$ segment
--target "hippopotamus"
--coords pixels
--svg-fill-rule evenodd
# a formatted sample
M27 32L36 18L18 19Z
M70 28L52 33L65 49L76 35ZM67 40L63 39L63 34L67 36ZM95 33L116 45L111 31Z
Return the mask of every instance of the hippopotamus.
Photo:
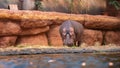
M68 21L63 22L60 27L59 30L59 32L61 36L63 43L63 45L66 45L71 47L71 46L75 45L76 46L80 46L81 42L81 36L83 35L83 31L84 29L83 25L75 21L71 20L66 20Z

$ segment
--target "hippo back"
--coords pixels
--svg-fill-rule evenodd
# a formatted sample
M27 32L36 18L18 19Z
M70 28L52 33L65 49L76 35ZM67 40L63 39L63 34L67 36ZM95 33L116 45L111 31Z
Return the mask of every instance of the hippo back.
M81 36L83 33L83 31L84 29L82 24L78 22L74 21L70 21L74 29L74 30L76 37L77 40L80 40Z

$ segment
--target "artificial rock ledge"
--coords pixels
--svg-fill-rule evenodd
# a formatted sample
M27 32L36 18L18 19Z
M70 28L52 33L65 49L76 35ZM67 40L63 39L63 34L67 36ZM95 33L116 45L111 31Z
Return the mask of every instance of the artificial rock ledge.
M85 43L90 45L94 45L96 43L94 42L99 42L101 46L103 42L105 44L109 44L111 43L119 45L120 40L116 38L115 40L114 36L117 37L119 37L120 36L119 31L120 33L120 19L116 17L105 16L101 15L91 15L83 14L85 15L79 14L70 14L54 12L50 12L32 11L18 10L14 11L10 10L0 9L0 44L1 42L0 46L3 47L7 45L12 46L10 45L23 44L21 43L25 44L46 45L50 45L61 46L62 44L62 42L59 34L58 31L60 24L62 24L63 21L71 19L72 20L78 21L80 23L85 27L83 36L82 37L82 43ZM111 40L107 40L109 39L109 36L111 36ZM116 40L118 41L115 41ZM4 44L6 45L3 45Z

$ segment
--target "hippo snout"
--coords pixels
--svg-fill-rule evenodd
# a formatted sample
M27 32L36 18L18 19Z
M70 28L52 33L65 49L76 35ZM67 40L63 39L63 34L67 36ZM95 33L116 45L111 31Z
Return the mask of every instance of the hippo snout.
M73 46L73 43L64 43L64 45L71 46Z
M63 44L69 46L73 46L74 43L72 41L64 40Z

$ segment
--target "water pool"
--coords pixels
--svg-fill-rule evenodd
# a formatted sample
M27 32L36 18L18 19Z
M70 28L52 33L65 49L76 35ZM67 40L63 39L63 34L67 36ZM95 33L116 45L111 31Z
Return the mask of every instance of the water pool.
M99 54L87 53L85 54L47 54L31 55L20 55L4 56L0 56L0 68L120 68L120 53L110 54Z

